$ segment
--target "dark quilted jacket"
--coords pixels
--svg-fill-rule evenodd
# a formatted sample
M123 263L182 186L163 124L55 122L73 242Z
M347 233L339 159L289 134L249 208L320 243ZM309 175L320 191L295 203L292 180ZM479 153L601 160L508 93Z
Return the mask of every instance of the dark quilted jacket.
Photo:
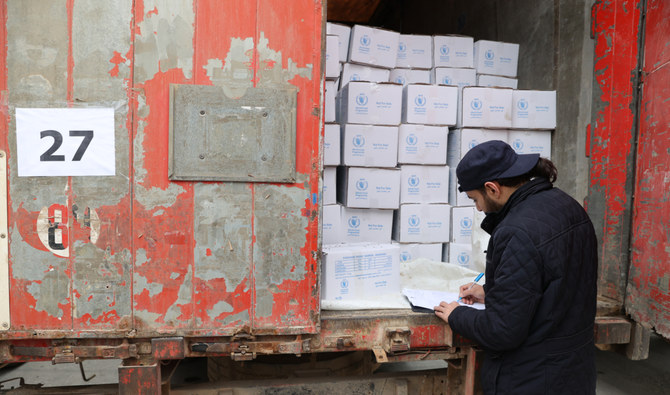
M488 394L594 394L596 376L594 358L593 329L596 306L597 243L592 223L584 210L576 201L544 179L535 179L515 191L501 212L487 215L481 227L491 234L486 256L485 310L480 311L466 307L457 307L449 317L449 324L454 331L474 341L486 351L481 374L483 391Z

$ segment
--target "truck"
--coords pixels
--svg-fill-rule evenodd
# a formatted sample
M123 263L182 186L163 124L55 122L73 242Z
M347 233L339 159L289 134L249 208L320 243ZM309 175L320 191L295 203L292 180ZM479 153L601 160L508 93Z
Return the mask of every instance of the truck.
M450 327L434 316L405 310L328 311L320 308L322 154L325 21L372 25L412 34L459 34L520 44L519 88L557 90L559 118L552 139L552 159L560 170L557 185L584 203L599 236L599 298L594 337L599 347L621 350L631 359L645 359L651 332L670 338L668 164L668 53L670 8L663 0L519 1L434 2L430 1L268 0L112 0L1 0L0 9L0 170L0 315L0 363L44 361L81 364L90 359L119 359L118 385L103 390L125 394L179 393L170 386L170 377L184 358L207 357L215 378L243 369L292 370L292 378L304 369L322 376L291 382L294 389L320 385L321 391L348 392L477 393L477 345L451 332ZM449 368L384 376L372 374L379 365L418 360L448 360ZM231 391L224 380L215 388Z

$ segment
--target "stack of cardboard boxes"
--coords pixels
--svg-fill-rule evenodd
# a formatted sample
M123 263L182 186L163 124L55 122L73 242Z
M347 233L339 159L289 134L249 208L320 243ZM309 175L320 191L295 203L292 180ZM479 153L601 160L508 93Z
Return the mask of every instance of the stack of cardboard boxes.
M544 158L550 155L551 130L555 128L556 92L517 90L518 45L484 40L474 42L472 37L409 35L361 25L351 27L328 22L327 27L326 54L325 119L323 155L323 261L322 300L360 299L372 295L399 292L399 262L422 258L448 262L479 270L484 268L472 262L483 262L483 241L473 240L476 218L472 201L463 193L458 193L455 168L465 153L477 144L494 139L506 141L519 153L539 152Z

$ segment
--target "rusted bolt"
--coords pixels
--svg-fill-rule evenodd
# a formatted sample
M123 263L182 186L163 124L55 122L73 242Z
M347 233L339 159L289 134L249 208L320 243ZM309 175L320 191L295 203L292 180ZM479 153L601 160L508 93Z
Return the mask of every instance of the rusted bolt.
M268 112L265 112L261 115L263 115L263 117L268 117Z
M0 238L4 239L5 237L6 239L6 234L2 233L1 235L0 233Z
M204 110L200 110L199 114L202 116L206 115L206 111Z
M3 322L2 326L4 327L2 328L8 328L9 326L10 325L6 322Z
M199 157L201 160L205 158L205 155L204 154L200 154Z
M261 159L262 161L266 161L267 160L267 156L265 154L263 155L262 155Z

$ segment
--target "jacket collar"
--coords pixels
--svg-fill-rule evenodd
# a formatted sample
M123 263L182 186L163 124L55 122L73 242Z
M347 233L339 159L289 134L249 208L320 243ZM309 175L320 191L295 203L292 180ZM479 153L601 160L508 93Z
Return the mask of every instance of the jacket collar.
M500 211L487 214L481 225L482 229L491 234L497 226L507 215L510 210L524 200L529 196L544 190L550 189L554 186L545 178L538 177L528 182L520 187L513 193Z

